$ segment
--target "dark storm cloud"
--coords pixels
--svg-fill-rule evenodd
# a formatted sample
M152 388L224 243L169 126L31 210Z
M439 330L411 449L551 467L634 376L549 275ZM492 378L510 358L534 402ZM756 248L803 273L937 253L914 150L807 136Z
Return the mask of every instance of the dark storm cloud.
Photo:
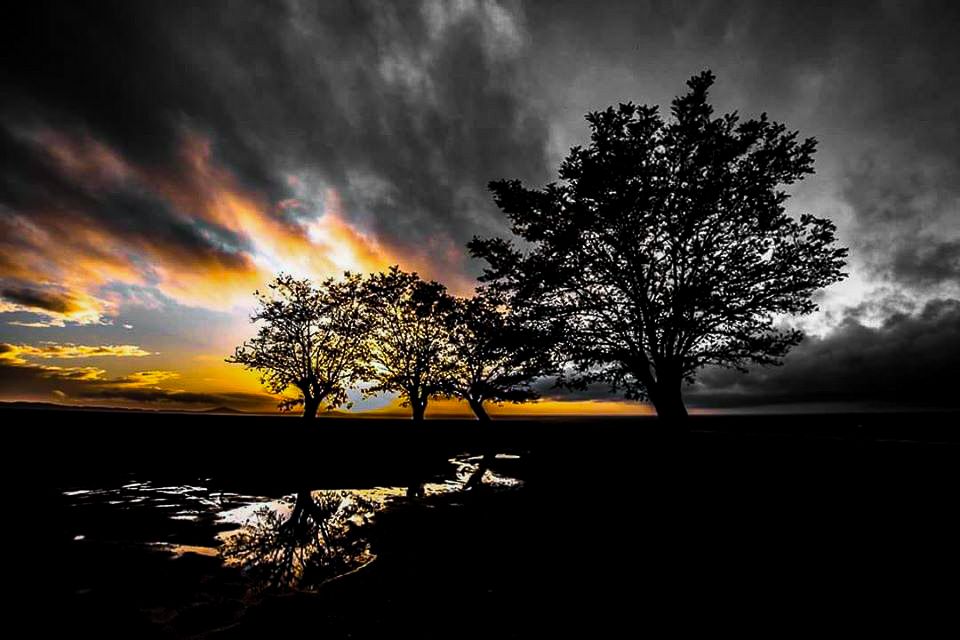
M170 390L157 388L105 387L92 389L82 389L72 396L65 394L67 398L86 400L122 401L140 404L181 405L197 405L210 407L225 406L242 410L262 410L271 404L275 404L275 399L266 394L244 393L208 393Z
M916 314L893 314L878 327L865 326L855 312L849 314L835 331L823 338L808 338L787 357L782 367L756 369L748 374L725 370L711 370L702 372L696 385L686 392L690 405L712 407L743 407L781 403L853 403L870 406L960 407L955 387L957 358L960 353L960 300L935 300L928 303Z
M535 88L517 59L524 39L522 10L493 3L318 3L292 2L219 2L169 5L145 2L31 3L28 14L7 23L12 51L3 79L9 93L0 117L22 129L48 128L86 131L141 171L190 178L180 150L185 131L197 132L211 139L215 156L246 186L276 203L295 194L287 179L292 173L338 191L346 215L404 253L462 272L466 265L461 245L475 233L502 229L484 184L503 175L543 180L546 124L529 102ZM76 184L54 174L23 140L10 133L3 140L3 196L11 209L38 208L44 198L77 201L84 211L95 211L99 221L150 237L158 230L169 235L165 242L198 251L197 239L159 210L119 214L120 204L85 201Z
M847 235L854 259L867 267L870 274L913 290L958 283L957 246L960 241L960 74L960 40L955 36L960 26L960 4L949 2L859 4L835 3L820 6L795 3L797 11L808 14L804 17L783 12L764 12L776 25L766 22L762 31L769 35L755 57L765 68L757 77L776 83L791 82L816 96L811 118L826 151L837 165L839 194L852 209L853 223ZM792 30L801 52L790 56L775 39ZM790 18L793 26L788 28L783 18ZM757 87L758 101L765 87Z
M565 401L622 401L624 396L612 392L608 384L602 383L592 383L584 389L571 389L558 387L553 378L540 378L533 383L533 388L543 399Z
M24 287L20 288L5 288L0 291L0 297L12 303L29 308L35 308L65 314L76 309L77 305L69 295L59 291L43 290L33 288Z
M10 363L6 360L0 360L0 382L5 396L14 397L23 396L41 397L48 396L65 385L69 388L73 385L70 379L77 380L79 368L66 372L64 377L58 378L48 375L40 366L24 366ZM4 347L0 347L1 352Z
M882 30L870 33L868 53L858 57L859 67L851 69L848 94L867 144L861 155L848 165L844 195L854 210L860 244L874 273L909 286L928 286L940 283L957 283L956 247L960 239L960 64L960 41L955 37L960 24L960 7L955 3L905 3L888 14Z
M894 254L890 267L891 272L899 279L906 283L921 286L927 286L945 282L960 283L960 240L932 240L928 242L901 245Z
M960 399L956 392L956 368L960 350L960 299L937 299L911 311L909 301L896 293L891 296L848 308L835 330L823 337L808 337L787 356L782 366L759 368L743 373L734 370L706 369L698 373L696 383L684 389L685 400L690 407L741 409L775 405L844 406L864 408L903 407L960 407ZM559 400L620 400L603 384L593 384L583 390L557 389L551 379L542 379L534 385L543 398ZM886 318L878 327L866 322L876 317Z
M460 259L443 254L452 249L462 255L462 244L473 234L501 227L485 185L488 180L504 175L543 179L546 127L541 114L526 104L534 88L516 58L523 36L520 18L492 3L472 5L400 3L352 3L345 5L290 3L269 18L271 27L264 32L260 23L241 19L231 26L231 37L216 45L221 66L212 72L228 80L219 88L231 95L230 117L248 147L273 167L315 174L340 192L346 213L360 220L383 240L461 270ZM263 48L245 44L267 35ZM265 70L249 77L247 69Z
M0 167L0 196L9 211L23 214L36 224L53 224L65 219L74 225L79 218L91 229L106 233L129 245L131 252L136 252L138 243L161 247L173 253L182 252L184 259L193 256L203 261L211 253L215 259L230 261L231 257L224 248L234 251L246 248L244 240L229 230L208 221L187 219L193 212L176 211L155 193L146 192L141 183L127 174L133 171L126 161L110 155L108 151L92 142L78 142L70 136L47 134L40 136L5 136L11 152L4 166ZM66 236L57 239L68 246L73 238ZM8 235L3 240L15 243L19 239ZM0 129L0 140L5 137Z
M907 287L922 289L945 284L960 285L960 167L960 155L953 161L926 158L927 167L906 165L898 167L872 165L868 168L850 172L844 194L855 212L858 235L857 242L868 267L873 274ZM960 150L960 127L955 127L954 131L944 132L947 137L953 136Z

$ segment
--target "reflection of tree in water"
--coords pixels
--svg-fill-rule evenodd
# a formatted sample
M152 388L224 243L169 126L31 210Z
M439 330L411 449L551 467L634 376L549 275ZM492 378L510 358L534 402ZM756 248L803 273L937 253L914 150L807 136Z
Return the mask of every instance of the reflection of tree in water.
M325 492L314 498L309 491L299 492L293 510L287 519L267 507L257 511L257 521L225 539L221 552L226 562L240 566L259 590L315 587L328 580L358 568L373 558L369 543L362 534L362 526L368 522L376 509L376 502L347 491Z

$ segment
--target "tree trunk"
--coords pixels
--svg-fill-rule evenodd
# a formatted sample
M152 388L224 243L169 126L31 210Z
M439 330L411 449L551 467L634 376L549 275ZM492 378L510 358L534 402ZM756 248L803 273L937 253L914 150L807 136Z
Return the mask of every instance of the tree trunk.
M424 420L425 411L429 400L429 395L425 390L421 392L418 389L418 393L410 393L410 401L412 409L412 416L413 420L418 421Z
M683 401L681 391L683 379L661 378L656 384L651 397L659 419L669 428L675 430L683 430L687 428L687 420L688 414Z
M488 442L485 448L483 457L478 467L470 477L464 486L464 490L474 489L482 484L484 475L493 463L496 455L492 442ZM483 401L467 397L468 403L478 419L481 423L489 423L491 419L483 407Z
M426 405L426 401L421 402L421 401L415 399L411 401L412 413L412 419L415 421L423 421L425 413Z
M410 401L412 412L412 419L417 422L424 421L425 411L429 397L428 395L411 394ZM409 483L406 494L408 498L418 498L424 496L424 481L418 477L413 477ZM419 474L419 469L415 469L414 473ZM416 461L415 464L420 464Z
M470 407L479 421L484 422L489 422L490 418L483 406L483 401L467 397L467 400Z
M305 395L304 402L303 418L310 420L315 418L320 404L319 400L310 396Z

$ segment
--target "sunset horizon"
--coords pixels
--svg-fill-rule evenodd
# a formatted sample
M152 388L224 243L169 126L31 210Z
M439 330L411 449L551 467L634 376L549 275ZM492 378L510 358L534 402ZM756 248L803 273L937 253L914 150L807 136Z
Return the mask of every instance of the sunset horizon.
M957 408L957 401L943 384L960 322L955 132L948 100L913 101L912 95L955 95L955 79L920 72L954 48L934 13L891 5L870 13L855 55L842 35L862 18L848 5L821 20L827 9L763 11L753 3L685 12L678 7L619 9L609 4L584 20L573 3L427 3L413 11L361 4L350 19L334 9L293 2L226 15L209 5L168 12L147 3L122 11L74 6L37 10L29 24L48 24L44 32L11 34L0 121L0 400L189 409L224 407L261 413L278 400L259 385L257 374L223 361L257 329L248 320L260 291L280 272L317 281L349 271L364 274L397 266L443 284L455 296L471 296L484 265L465 247L472 237L510 237L509 224L486 187L491 181L515 178L537 188L557 180L559 162L570 148L590 142L585 114L626 102L655 106L664 117L687 79L709 67L718 77L709 94L718 112L768 117L817 140L813 174L787 188L786 213L795 218L808 212L836 223L838 244L850 249L845 279L818 292L812 315L785 314L776 321L806 334L780 367L754 367L746 374L707 368L683 391L692 408L724 411L783 406L830 410ZM549 413L648 412L651 406L611 393L604 383L571 392L544 380L535 385L543 399L524 410ZM394 397L365 398L353 393L354 412L395 405ZM883 374L906 366L909 376Z

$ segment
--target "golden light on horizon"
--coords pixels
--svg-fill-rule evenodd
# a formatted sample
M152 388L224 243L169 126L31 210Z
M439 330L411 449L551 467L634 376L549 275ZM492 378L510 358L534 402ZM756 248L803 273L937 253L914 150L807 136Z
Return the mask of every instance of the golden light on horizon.
M519 404L507 403L501 405L485 404L485 408L492 417L533 417L579 415L608 416L655 415L652 407L643 403L618 400L589 400L569 401L541 399L537 401ZM427 405L426 418L456 417L473 419L474 415L465 401L453 399L434 399ZM385 406L376 409L357 411L358 415L386 417L410 417L410 408L401 406L399 400L394 400Z

